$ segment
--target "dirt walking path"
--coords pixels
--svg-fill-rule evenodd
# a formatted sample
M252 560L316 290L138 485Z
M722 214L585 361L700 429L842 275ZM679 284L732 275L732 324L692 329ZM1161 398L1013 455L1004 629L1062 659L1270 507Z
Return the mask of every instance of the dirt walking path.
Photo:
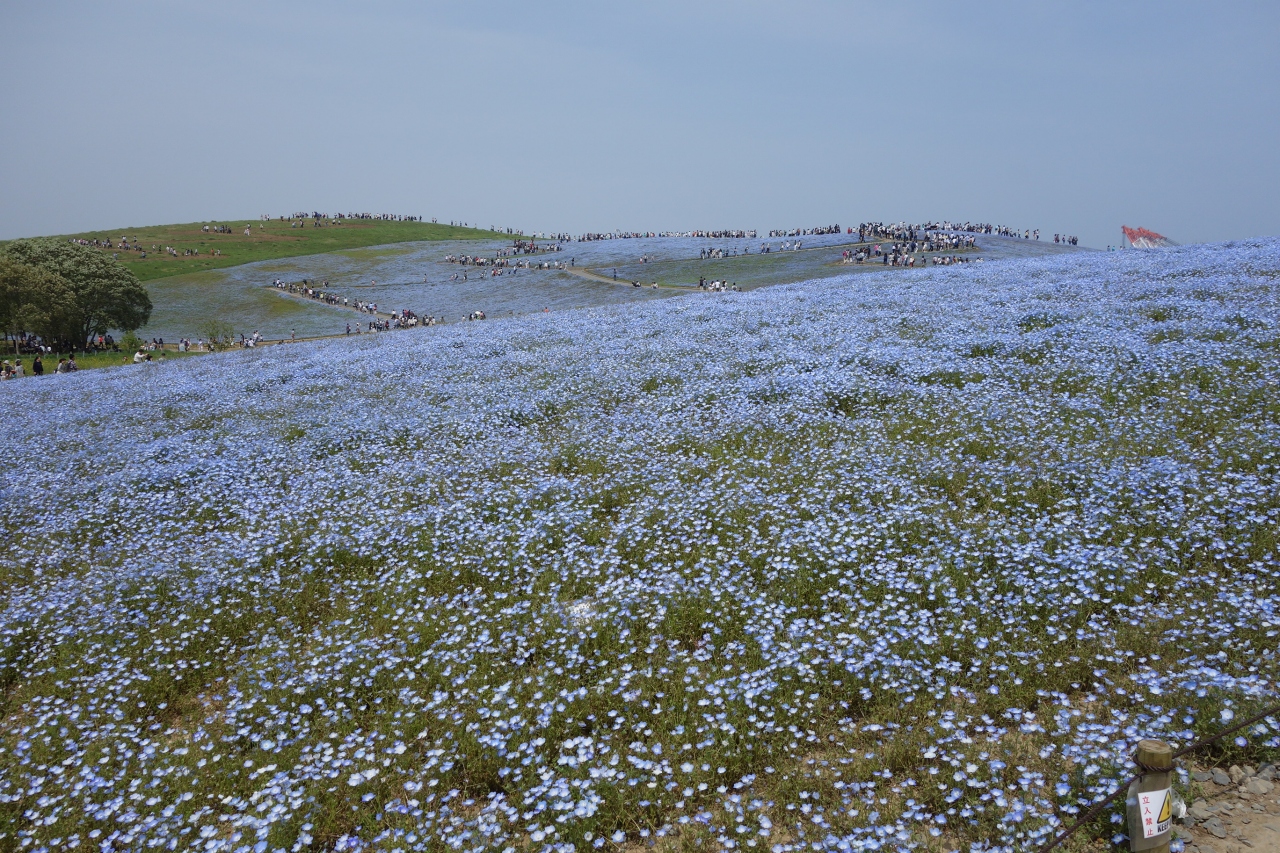
M375 314L361 310L355 306L330 303L320 300L316 300L299 293L295 293L272 286L280 295L311 303L317 303L325 306L353 312L365 317L385 319L393 319L398 315L379 312Z
M1196 794L1177 833L1185 839L1187 853L1263 853L1280 851L1280 783L1276 766L1266 763L1258 768L1250 766L1232 766L1228 769L1218 768L1192 768Z
M588 280L606 283L614 285L633 287L633 279L614 278L585 267L567 267L564 271ZM698 290L694 286L663 284L659 283L657 288L684 291ZM646 284L642 282L641 287L652 288L652 283Z

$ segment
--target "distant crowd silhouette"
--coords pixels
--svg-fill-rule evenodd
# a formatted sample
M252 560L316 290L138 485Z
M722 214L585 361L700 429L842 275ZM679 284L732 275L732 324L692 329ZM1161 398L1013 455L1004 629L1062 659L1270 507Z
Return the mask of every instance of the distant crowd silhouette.
M347 220L411 221L420 222L424 219L418 216L384 213L380 214L368 213L360 213L332 214L315 211L309 212L301 211L285 216L260 215L259 219L264 222L274 220L282 221L312 219L317 220L332 220L336 221Z
M693 238L716 239L754 239L757 235L756 229L731 230L701 230L652 232L648 231L638 232L619 231L607 232L589 232L572 239L581 242L601 241L623 239L652 238Z
M839 224L834 225L803 229L779 229L771 230L768 236L772 238L823 235L838 234L842 233Z

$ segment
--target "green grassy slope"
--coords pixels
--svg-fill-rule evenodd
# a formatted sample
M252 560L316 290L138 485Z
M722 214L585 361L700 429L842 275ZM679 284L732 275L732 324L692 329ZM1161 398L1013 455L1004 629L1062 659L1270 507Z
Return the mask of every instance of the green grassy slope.
M134 227L57 236L61 239L79 239L111 242L113 252L142 282L185 273L228 267L257 261L330 252L399 242L505 238L510 235L481 229L432 223L373 220L348 220L341 224L325 223L316 228L313 220L303 220L304 227L294 229L289 221L274 220L262 222L255 219ZM230 226L232 233L203 232L205 224ZM131 247L136 242L145 252L117 248L126 235ZM178 251L177 257L163 251L167 245ZM251 226L251 236L244 236L245 226ZM199 254L183 255L183 250L194 250Z

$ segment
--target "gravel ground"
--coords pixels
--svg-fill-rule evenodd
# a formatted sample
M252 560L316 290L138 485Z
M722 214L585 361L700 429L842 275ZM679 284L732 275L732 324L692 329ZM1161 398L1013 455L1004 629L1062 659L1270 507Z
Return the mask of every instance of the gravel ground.
M1200 794L1190 805L1176 834L1186 841L1185 853L1242 853L1249 850L1270 853L1280 852L1280 784L1276 767L1268 764L1258 768L1234 765L1229 768L1197 769L1192 776Z

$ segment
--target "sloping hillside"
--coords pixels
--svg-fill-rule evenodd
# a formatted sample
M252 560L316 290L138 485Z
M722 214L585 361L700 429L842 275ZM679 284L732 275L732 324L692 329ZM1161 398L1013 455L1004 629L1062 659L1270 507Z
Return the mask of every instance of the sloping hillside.
M403 242L486 239L506 236L493 231L426 222L376 219L317 220L313 219L261 221L255 218L126 228L58 236L54 238L83 241L113 254L142 281L235 266L256 261L294 257Z
M1152 734L1182 745L1276 699L1280 426L1280 240L1015 261L886 274L212 356L156 370L121 368L0 385L7 422L0 443L3 724L0 728L0 831L13 847L144 849L153 842L200 849L531 849L756 846L771 849L1028 849L1123 779L1134 740ZM1224 762L1276 760L1280 734L1272 724L1219 746ZM1115 829L1105 816L1090 832L1107 839Z

